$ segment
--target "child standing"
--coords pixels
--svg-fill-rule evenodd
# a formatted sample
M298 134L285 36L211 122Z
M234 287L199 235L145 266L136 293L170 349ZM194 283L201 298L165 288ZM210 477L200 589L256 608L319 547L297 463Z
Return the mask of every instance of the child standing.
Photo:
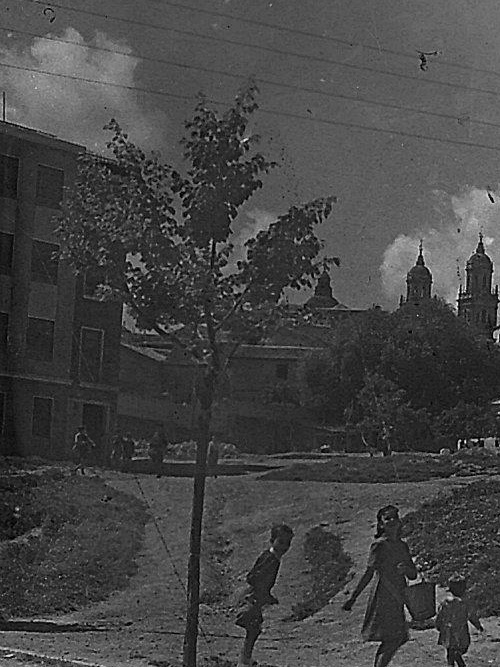
M436 627L439 632L438 644L443 645L446 649L447 664L451 666L466 667L462 656L467 652L471 640L468 625L469 621L478 631L483 632L483 627L477 615L472 610L466 598L466 582L464 578L455 575L448 582L449 595L440 605L436 619Z
M278 600L270 592L276 581L282 556L288 551L294 534L291 528L285 524L272 526L270 538L270 548L264 551L257 559L253 567L247 575L246 580L249 585L241 599L235 623L246 630L246 634L237 667L245 667L252 664L252 656L254 645L262 630L263 617L262 608L266 605L278 604Z

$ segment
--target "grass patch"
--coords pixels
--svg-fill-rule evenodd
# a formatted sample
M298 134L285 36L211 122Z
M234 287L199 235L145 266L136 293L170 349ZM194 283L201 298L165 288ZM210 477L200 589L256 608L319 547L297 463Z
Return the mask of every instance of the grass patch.
M340 538L336 535L324 529L320 526L315 526L307 532L304 539L303 550L304 559L308 567L311 586L301 601L292 606L292 614L285 620L302 620L311 616L328 604L331 599L344 585L352 565L352 560L343 550Z
M394 454L390 457L372 457L338 456L331 460L324 461L320 463L299 463L265 473L258 479L267 480L366 483L419 482L434 478L442 478L449 477L456 471L451 457L436 457L417 455Z
M389 457L339 456L320 462L303 462L270 471L258 478L264 480L367 483L420 482L438 478L447 478L453 475L463 477L480 474L500 474L500 456L479 450L469 450L446 456L396 453Z
M134 498L110 488L99 479L79 476L69 477L60 473L5 476L1 480L2 514L0 533L2 557L0 561L0 601L12 616L32 615L73 610L90 602L105 599L112 591L126 587L129 577L136 572L135 557L141 545L147 516L143 505Z
M405 531L411 551L416 555L416 562L432 581L444 586L451 574L458 573L466 576L469 582L470 596L482 616L500 615L500 482L493 480L484 480L441 494L433 501L423 504L421 508L405 517Z

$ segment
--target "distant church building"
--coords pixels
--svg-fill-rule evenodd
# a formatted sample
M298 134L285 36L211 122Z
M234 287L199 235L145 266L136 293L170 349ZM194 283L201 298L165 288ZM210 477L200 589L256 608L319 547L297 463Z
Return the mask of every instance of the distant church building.
M420 305L422 302L431 298L431 290L433 281L431 272L425 265L423 254L423 249L422 242L420 242L419 249L419 253L415 264L407 274L406 282L407 288L406 299L402 294L400 298L400 307L405 304Z
M458 297L458 316L464 318L467 322L476 326L489 336L492 337L497 324L498 286L492 291L493 262L485 252L482 233L480 233L477 248L468 260L466 266L466 281L465 290L460 286Z

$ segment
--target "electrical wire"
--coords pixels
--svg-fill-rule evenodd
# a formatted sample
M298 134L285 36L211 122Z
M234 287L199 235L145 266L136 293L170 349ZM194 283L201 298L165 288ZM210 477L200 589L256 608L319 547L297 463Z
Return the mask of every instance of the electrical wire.
M51 2L49 6L58 8L62 10L105 19L176 34L203 39L214 42L229 44L240 48L244 47L275 54L295 57L313 62L320 62L350 69L375 73L421 83L437 85L479 93L489 94L499 97L500 91L475 87L431 78L405 74L401 74L365 65L360 65L344 62L326 57L313 55L272 47L221 37L217 37L185 29L169 27L119 16L65 6L58 3ZM38 5L47 5L43 0L23 0L27 2Z
M139 54L135 55L109 48L83 44L74 41L42 35L33 32L0 26L0 30L7 32L22 34L52 42L71 45L84 49L99 51L136 59L175 67L190 70L227 77L241 81L248 79L247 75L241 74L235 74L227 70L187 64L177 61L150 57ZM396 110L449 120L461 122L462 118L456 115L409 107L387 102L379 101L364 97L331 92L317 88L297 85L260 77L255 78L256 83L283 88L296 92L303 92L316 94L325 97ZM467 125L474 124L500 129L500 124L485 120L467 117L466 121Z
M446 139L439 137L385 128L379 128L372 126L313 116L305 116L295 113L262 107L258 107L261 113L285 117L328 125L341 127L410 138L414 138L452 145L474 147L500 152L500 146L495 146L466 141ZM58 73L0 62L0 67L4 67L72 80L100 85L120 88L193 102L192 96L146 88L131 86L93 79ZM230 102L210 98L206 101L222 105L229 105Z

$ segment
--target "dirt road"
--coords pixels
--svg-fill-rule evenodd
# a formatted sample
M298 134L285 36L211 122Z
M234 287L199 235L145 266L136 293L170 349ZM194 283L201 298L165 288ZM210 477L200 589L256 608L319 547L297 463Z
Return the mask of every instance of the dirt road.
M375 645L360 642L359 633L366 598L362 596L352 613L342 612L341 605L346 593L340 592L329 605L309 619L299 622L283 622L295 599L304 568L301 547L303 535L310 528L321 523L340 534L346 550L353 559L357 576L363 568L374 527L374 516L377 508L390 502L398 505L404 513L456 482L452 480L383 485L260 481L252 476L208 479L207 496L207 532L226 544L223 585L234 586L266 543L269 525L282 519L294 527L297 537L285 559L275 591L281 603L267 614L265 632L257 646L255 658L269 664L294 667L333 665L337 667L361 667L371 665ZM153 521L148 524L143 550L138 559L138 571L125 591L116 593L104 602L58 617L58 621L90 624L94 628L88 632L42 633L2 633L0 645L36 651L69 659L80 659L110 667L140 667L167 659L173 661L181 656L184 609L184 585L190 506L191 480L128 475L109 473L109 482L121 490L142 496L137 480L149 503L163 542ZM199 644L201 655L223 654L229 658L236 658L242 632L233 624L226 603L201 607L202 633ZM435 631L413 632L412 639L394 659L393 667L431 667L445 664L441 648L437 646ZM470 664L479 667L500 664L500 622L496 619L486 619L484 636L474 638L470 653Z

